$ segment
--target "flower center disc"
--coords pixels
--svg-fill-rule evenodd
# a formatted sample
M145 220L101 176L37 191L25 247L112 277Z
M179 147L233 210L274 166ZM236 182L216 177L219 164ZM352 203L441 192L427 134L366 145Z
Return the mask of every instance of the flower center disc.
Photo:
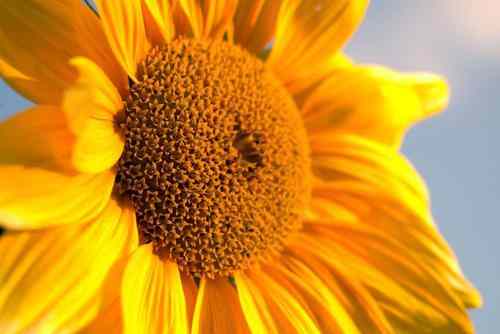
M137 222L142 243L153 243L156 252L177 263L182 270L196 277L210 277L225 276L279 250L287 236L301 227L302 214L308 203L310 195L310 166L308 141L298 109L289 94L261 61L240 48L225 42L205 42L188 39L178 39L164 45L155 47L138 67L138 82L132 84L123 112L116 119L116 125L125 138L125 150L119 162L116 183L116 192L132 202L136 210Z

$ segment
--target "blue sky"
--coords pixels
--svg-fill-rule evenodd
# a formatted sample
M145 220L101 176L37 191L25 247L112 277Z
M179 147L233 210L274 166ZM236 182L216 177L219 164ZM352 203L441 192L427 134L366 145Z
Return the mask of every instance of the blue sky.
M426 179L431 191L434 215L443 234L456 251L465 273L480 289L485 299L484 309L472 312L478 334L490 334L500 327L500 247L498 242L500 235L499 215L500 205L500 156L498 146L500 139L500 3L496 0L422 0L412 1L387 0L372 2L365 22L348 47L347 52L360 62L382 64L401 70L412 70L431 71L445 75L451 84L453 94L450 108L444 113L415 127L408 135L404 151ZM0 117L4 118L29 104L0 82Z

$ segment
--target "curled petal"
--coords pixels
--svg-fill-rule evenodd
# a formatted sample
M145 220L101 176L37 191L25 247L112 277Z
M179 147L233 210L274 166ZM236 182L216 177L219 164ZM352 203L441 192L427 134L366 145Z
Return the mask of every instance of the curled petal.
M304 104L303 109L305 124L311 134L318 135L341 131L358 134L384 143L399 148L405 131L414 124L442 110L448 105L449 92L446 82L440 77L435 75L422 73L399 73L380 67L351 66L338 69L330 74L330 78L326 80L315 90L308 97Z
M116 114L122 109L122 103L120 95L115 87L105 74L96 64L85 58L76 58L71 60L71 64L77 68L79 76L75 83L69 87L65 94L63 108L68 120L69 125L75 134L76 140L72 158L74 166L80 171L86 173L97 173L107 170L117 162L123 152L124 142L120 135L116 130L115 119Z

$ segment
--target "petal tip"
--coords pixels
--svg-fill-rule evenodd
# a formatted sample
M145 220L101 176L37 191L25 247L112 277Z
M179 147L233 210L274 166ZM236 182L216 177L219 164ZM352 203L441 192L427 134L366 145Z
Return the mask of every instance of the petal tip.
M450 90L449 85L446 79L438 75L425 73L424 74L420 74L414 79L413 86L417 95L422 103L425 115L433 115L443 110L448 106L450 98Z

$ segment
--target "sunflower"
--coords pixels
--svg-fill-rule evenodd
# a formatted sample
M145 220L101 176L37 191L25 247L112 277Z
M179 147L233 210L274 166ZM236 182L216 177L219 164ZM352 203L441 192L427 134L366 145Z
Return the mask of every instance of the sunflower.
M6 82L35 105L0 124L0 224L7 230L0 240L0 332L5 333L328 333L473 333L473 327L465 309L481 305L481 297L463 276L455 257L433 222L427 190L419 175L398 150L409 126L442 110L448 103L448 89L444 79L428 73L399 73L383 67L357 64L340 51L362 19L369 0L96 0L96 11L79 0L4 0L0 2L0 74Z

